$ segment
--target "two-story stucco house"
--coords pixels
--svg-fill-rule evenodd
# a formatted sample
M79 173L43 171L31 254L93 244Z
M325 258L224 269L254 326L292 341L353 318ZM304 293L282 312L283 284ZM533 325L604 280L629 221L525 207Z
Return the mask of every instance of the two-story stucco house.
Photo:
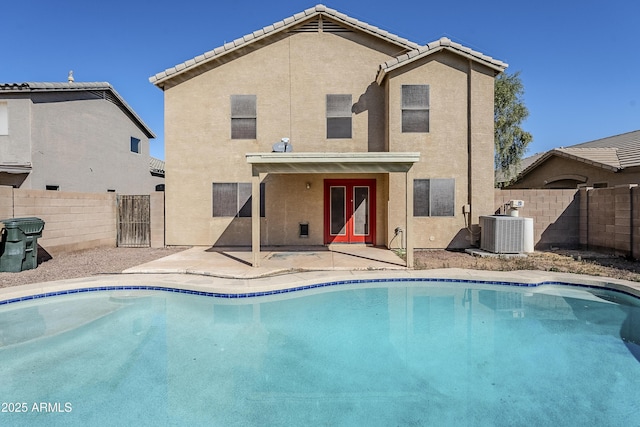
M157 172L158 166L152 167L149 151L149 140L155 135L109 83L102 82L90 83L69 81L58 83L10 83L0 84L0 184L19 188L81 192L104 192L111 191L123 194L147 194L163 183L163 177Z
M506 68L506 64L444 38L422 46L323 6L319 5L239 38L149 78L151 82L164 91L165 104L166 206L166 241L168 245L252 245L254 265L258 265L260 245L325 245L335 243L355 243L394 247L407 246L407 265L412 266L413 248L460 248L470 246L477 237L478 216L493 212L493 125L494 77Z

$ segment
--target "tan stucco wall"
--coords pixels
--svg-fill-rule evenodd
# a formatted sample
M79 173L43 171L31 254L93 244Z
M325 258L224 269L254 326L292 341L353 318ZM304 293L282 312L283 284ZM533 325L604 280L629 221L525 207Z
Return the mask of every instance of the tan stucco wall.
M390 56L336 34L302 33L278 41L197 76L165 91L165 155L167 171L167 245L196 244L250 244L250 218L212 218L212 182L251 182L251 170L244 157L247 152L270 152L272 144L288 136L296 152L323 152L382 151L384 142L383 91L373 83L377 65ZM267 177L267 218L262 220L262 244L322 244L322 181L319 175L313 176L283 175ZM326 139L326 94L350 94L359 112L353 115L353 139ZM255 94L257 98L257 140L230 140L230 98L231 94ZM310 238L298 239L298 223L303 220L310 222ZM295 189L311 181L311 190L297 194ZM290 208L298 203L303 209L287 210L288 214L280 215L285 207ZM186 221L189 225L188 229L182 226Z
M414 178L456 178L456 216L452 218L420 218L415 220L416 248L438 248L469 245L462 206L472 201L474 224L478 215L491 214L493 205L493 72L486 70L469 72L469 61L452 54L438 54L401 74L393 75L381 87L373 82L379 65L399 52L397 46L384 45L377 39L340 33L300 33L287 36L259 48L233 55L233 59L198 74L177 85L167 85L165 89L165 129L167 245L247 245L251 243L251 218L212 218L212 182L251 182L251 169L245 158L246 153L271 151L272 144L289 136L295 152L420 151L422 161L414 167ZM269 175L265 176L267 215L261 221L261 243L266 245L323 244L323 175ZM377 174L377 244L398 247L393 230L397 227L406 228L405 176L401 173ZM431 90L431 131L427 134L401 134L400 129L400 84L430 84ZM255 94L257 98L257 138L253 140L230 140L230 96L234 94ZM326 139L326 94L352 94L353 105L353 139ZM471 177L477 196L469 200L469 143L473 149L473 166L485 170ZM298 223L309 221L310 238L298 238ZM361 178L369 175L342 175ZM384 100L388 93L389 105Z
M415 248L468 247L472 241L472 236L466 228L468 219L463 213L463 205L471 204L472 213L471 224L477 224L479 215L491 214L493 207L493 173L491 167L493 160L493 74L488 74L488 70L479 71L474 68L469 73L470 61L448 53L433 56L409 70L389 77L389 151L417 151L421 153L421 161L413 167L413 179L442 178L455 178L455 217L424 217L414 218ZM430 88L430 133L401 133L401 86L406 84L428 84ZM404 205L405 177L391 175L390 180L390 203L389 238L394 228L404 223L405 211L399 207ZM473 197L469 196L470 181L473 189ZM471 164L472 169L471 176L468 169Z
M604 184L608 187L627 184L640 183L640 172L638 168L628 169L615 173L605 169L582 162L556 156L552 156L543 163L527 174L515 183L508 187L513 189L536 188L576 188L578 181L574 180L570 181L566 180L557 181L553 179L564 176L569 177L573 175L587 179L578 183L591 187L595 184Z

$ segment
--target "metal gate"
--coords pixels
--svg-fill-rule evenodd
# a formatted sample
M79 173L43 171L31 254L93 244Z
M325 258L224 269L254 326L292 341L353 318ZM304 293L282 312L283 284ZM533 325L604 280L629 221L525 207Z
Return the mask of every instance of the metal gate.
M117 229L117 247L150 247L150 195L117 195L117 216L118 220Z

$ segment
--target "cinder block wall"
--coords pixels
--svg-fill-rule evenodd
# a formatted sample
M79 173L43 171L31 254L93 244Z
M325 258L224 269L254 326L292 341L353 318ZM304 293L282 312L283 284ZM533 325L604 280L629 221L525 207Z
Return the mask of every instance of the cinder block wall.
M164 192L155 192L150 194L150 218L151 234L150 239L152 248L161 248L165 246L165 203Z
M0 219L27 217L38 217L46 222L42 237L38 239L38 244L52 256L62 253L99 247L115 247L117 243L116 193L82 193L39 190L14 189L7 186L0 186ZM155 192L150 195L151 211L151 247L164 247L164 192Z
M6 219L14 217L13 212L13 188L9 186L0 186L0 219Z
M67 252L98 247L116 247L116 210L115 193L82 193L15 189L14 194L14 212L13 217L38 217L45 221L45 226L42 237L38 241L39 245L51 255Z
M634 186L631 190L631 218L630 222L631 232L631 256L635 259L640 259L640 186Z
M640 187L634 184L606 188L590 189L580 189L581 205L580 209L581 217L580 242L582 246L602 250L609 250L620 256L630 256L637 259L640 255L640 195Z
M524 208L519 210L519 216L534 218L534 240L535 248L541 250L548 249L552 247L576 247L580 245L580 207L578 190L545 190L537 189L515 190L504 190L496 189L494 195L496 214L504 214L508 212L506 205L510 200L524 200Z
M588 236L587 241L587 245L598 248L615 248L615 216L613 215L615 198L613 192L608 188L590 189L587 193L587 219L587 230Z

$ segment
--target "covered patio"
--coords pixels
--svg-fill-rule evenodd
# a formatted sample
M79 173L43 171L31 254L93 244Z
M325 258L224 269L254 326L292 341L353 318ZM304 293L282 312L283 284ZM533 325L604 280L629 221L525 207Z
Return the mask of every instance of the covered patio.
M380 173L401 173L405 175L406 213L405 223L406 255L405 267L413 268L413 240L412 231L413 215L412 166L420 160L420 153L414 152L382 152L308 153L303 153L283 152L285 153L246 153L247 162L252 166L252 179L251 266L259 268L263 259L260 238L260 184L267 174L347 174Z

